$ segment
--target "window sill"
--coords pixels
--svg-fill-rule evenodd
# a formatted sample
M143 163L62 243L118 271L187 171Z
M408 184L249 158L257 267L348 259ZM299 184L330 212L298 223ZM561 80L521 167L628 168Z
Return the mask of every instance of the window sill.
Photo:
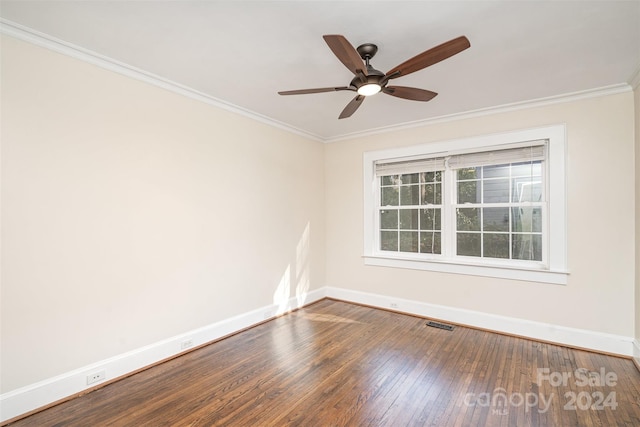
M567 285L569 272L507 266L482 265L478 264L465 264L448 261L432 260L419 260L391 257L379 255L363 255L365 265L399 268L439 272L506 279L563 285Z

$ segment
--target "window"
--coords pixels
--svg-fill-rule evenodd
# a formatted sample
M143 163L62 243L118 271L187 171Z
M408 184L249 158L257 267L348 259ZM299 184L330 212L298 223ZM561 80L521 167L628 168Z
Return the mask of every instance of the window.
M365 153L365 264L412 268L555 283L566 283L564 197L564 126L428 144L414 147Z
M440 253L441 243L440 233L441 223L442 193L442 171L437 171L425 172L396 175L380 175L380 202L379 210L380 250L416 253Z

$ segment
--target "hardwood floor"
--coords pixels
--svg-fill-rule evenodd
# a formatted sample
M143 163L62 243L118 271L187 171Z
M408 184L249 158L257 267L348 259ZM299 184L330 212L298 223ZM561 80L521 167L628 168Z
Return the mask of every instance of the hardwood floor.
M11 424L16 426L395 426L640 426L640 374L630 360L562 347L458 326L452 331L427 327L425 319L326 299L312 305L207 346Z

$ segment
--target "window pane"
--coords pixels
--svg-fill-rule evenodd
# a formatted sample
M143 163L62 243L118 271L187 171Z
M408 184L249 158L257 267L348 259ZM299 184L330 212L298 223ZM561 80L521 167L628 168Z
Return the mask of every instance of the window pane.
M420 232L420 252L424 253L441 254L441 233L437 232Z
M542 259L542 235L526 234L513 234L513 252L512 259L530 260L541 261Z
M442 254L442 238L443 232L455 233L457 255L483 258L512 259L542 261L542 214L545 188L543 184L542 162L537 161L456 169L449 171L438 171L403 174L379 177L380 202L379 217L380 249L384 251L430 254ZM451 230L442 230L443 205L443 181L448 173L447 179L456 178L456 205L448 207L456 209L456 228Z
M542 200L542 183L540 178L519 178L515 178L513 181L513 202L537 202Z
M441 175L442 177L442 171L436 171L432 172L425 172L420 174L420 182L422 183L441 182L442 180Z
M419 205L419 185L412 185L408 186L400 186L400 205Z
M399 187L381 187L381 206L397 206L399 203Z
M468 203L480 203L481 200L478 185L478 181L469 181L465 182L458 182L457 203L461 204Z
M474 256L481 257L481 234L477 233L457 233L457 255L468 256Z
M400 229L404 229L417 230L418 228L418 209L401 209L399 214L400 224Z
M399 176L397 175L394 175L390 176L383 176L381 179L381 185L384 186L392 185L396 185L398 184Z
M509 232L509 208L507 207L499 208L483 208L483 231L500 231Z
M523 207L521 208L512 208L512 232L542 232L542 210L538 207Z
M457 231L480 231L480 210L476 208L457 208Z
M398 251L398 233L391 231L381 231L380 240L381 250L386 251Z
M483 179L492 178L508 178L510 173L510 164L502 164L504 165L499 165L487 166L483 167Z
M540 177L542 174L542 166L540 161L535 162L531 162L514 164L513 163L511 173L512 177L532 177L530 176Z
M420 209L420 230L441 230L441 209Z
M423 184L420 186L421 190L421 204L441 204L441 183L436 183L434 184Z
M484 233L483 236L483 257L500 258L509 258L509 234Z
M481 173L482 169L479 167L475 168L469 168L459 169L457 172L457 179L459 180L476 179L480 179L481 177Z
M381 210L380 213L380 229L398 229L398 210Z
M418 173L414 173L412 174L408 174L400 175L400 184L411 184L418 183L419 174Z
M483 180L483 203L500 203L509 202L509 179L493 179L491 180Z
M400 231L400 252L418 252L418 232L408 231Z

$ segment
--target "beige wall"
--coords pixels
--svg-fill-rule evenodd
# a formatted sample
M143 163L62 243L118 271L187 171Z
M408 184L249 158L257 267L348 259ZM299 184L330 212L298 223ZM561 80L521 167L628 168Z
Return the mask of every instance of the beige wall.
M327 285L435 304L607 333L633 336L634 322L634 234L635 210L633 191L634 174L633 93L626 93L431 125L330 144L326 149L325 167L327 203ZM368 151L549 125L566 123L568 136L567 187L569 284L565 286L392 268L365 266L361 257L363 253L363 152Z
M325 285L626 336L639 336L640 326L640 230L633 230L640 211L640 185L634 170L640 168L640 133L637 119L634 160L634 97L632 92L437 124L329 144L321 144L5 36L2 40L1 134L2 222L1 297L2 393L273 303L279 284L288 283L290 296L299 288L317 289ZM366 266L362 262L362 152L560 123L568 125L569 284L565 286ZM635 111L640 111L640 95L635 91Z
M2 40L2 299L1 304L2 393L273 303L278 284L288 282L293 297L297 288L316 289L324 285L324 192L323 145L217 108L5 36Z
M635 273L635 339L637 344L640 345L640 85L637 85L634 92L635 108L635 188L635 195L636 205L635 209L636 221L636 229L635 240L636 244ZM640 353L635 354L639 367L640 365ZM640 351L640 348L636 348L636 351Z

